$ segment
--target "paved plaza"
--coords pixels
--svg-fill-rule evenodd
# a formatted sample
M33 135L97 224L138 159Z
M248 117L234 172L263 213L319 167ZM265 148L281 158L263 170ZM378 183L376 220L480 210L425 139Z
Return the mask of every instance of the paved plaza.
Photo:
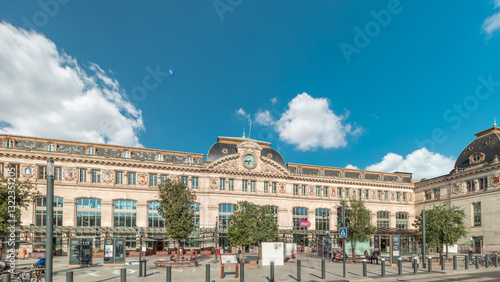
M346 278L342 278L342 263L326 261L326 279L321 279L321 260L315 256L302 254L298 257L302 263L302 281L435 281L499 281L500 273L500 267L495 269L494 265L487 269L482 266L477 270L472 264L469 269L465 270L461 259L459 259L458 269L454 271L451 264L446 266L446 270L442 271L438 264L433 264L433 273L428 273L426 269L419 269L417 274L413 273L412 265L408 260L403 261L403 276L397 276L397 267L386 266L386 277L381 277L381 265L367 263L367 277L362 276L362 263L346 264ZM83 281L87 282L100 281L120 281L120 271L122 267L102 267L102 259L94 259L96 266L81 268L68 268L68 257L55 257L54 262L54 277L53 281L58 282L66 281L66 272L69 270L74 272L74 281ZM192 267L172 268L172 281L206 281L206 264L210 265L211 281L240 281L240 278L234 278L234 268L226 268L226 276L224 280L220 278L221 271L220 264L213 263L214 257L201 257L199 267ZM125 267L127 271L127 281L166 281L166 270L162 268L154 268L153 260L161 257L147 256L147 277L139 277L138 258L129 258ZM256 260L255 255L246 254L247 263L245 269L245 281L269 281L270 273L270 267L259 267L255 264ZM288 261L284 266L275 266L275 281L297 281L297 263ZM18 267L27 266L35 262L35 259L18 260Z

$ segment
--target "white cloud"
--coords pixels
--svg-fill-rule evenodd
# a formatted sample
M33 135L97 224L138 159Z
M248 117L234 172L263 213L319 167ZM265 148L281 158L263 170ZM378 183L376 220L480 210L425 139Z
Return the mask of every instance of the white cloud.
M127 100L123 91L116 80L108 76L98 65L91 63L86 71L78 64L76 59L58 50L54 43L41 34L17 28L3 21L0 25L0 82L0 133L50 138L114 144L130 146L141 146L137 134L144 129L141 111L137 109Z
M349 164L344 168L351 169L360 169L358 167L351 164Z
M275 97L270 100L272 104L273 105L277 103L278 101L277 97Z
M413 173L413 179L430 178L435 177L449 173L454 168L455 160L451 157L446 157L438 153L430 152L425 148L421 148L409 154L404 158L403 156L389 152L386 156L384 156L381 162L366 167L366 170L386 172L394 172L396 171Z
M247 117L248 115L244 109L243 108L239 108L236 112L237 114L243 116L243 117Z
M308 93L303 93L298 95L288 103L288 109L275 124L275 130L279 133L280 139L287 143L295 145L297 149L304 151L320 148L326 149L343 147L347 146L347 142L346 138L348 134L353 134L360 135L361 129L352 130L352 126L348 124L343 125L342 121L347 118L347 114L344 116L337 116L329 107L329 102L327 98L312 98Z
M269 126L273 124L274 122L273 118L270 112L271 111L266 110L264 111L258 111L256 115L255 113L255 122L258 124L265 126Z
M487 33L489 37L493 35L496 32L500 30L500 12L496 12L495 14L487 18L483 23L482 28L483 32ZM496 0L494 1L495 9L500 7L500 0Z

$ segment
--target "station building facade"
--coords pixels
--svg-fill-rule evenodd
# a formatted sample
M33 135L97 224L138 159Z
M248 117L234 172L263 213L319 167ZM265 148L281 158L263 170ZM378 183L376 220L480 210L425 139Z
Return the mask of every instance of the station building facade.
M225 235L230 215L238 201L245 200L260 205L270 206L275 213L279 228L279 240L310 246L318 236L333 236L334 245L338 236L336 209L342 199L355 197L363 199L372 216L372 224L378 227L378 238L382 253L388 246L390 233L404 234L402 249L417 249L412 235L416 233L412 226L417 210L414 200L421 201L415 194L415 182L409 173L388 173L292 163L286 163L283 157L269 143L245 138L219 137L206 154L180 152L18 136L0 135L0 172L5 176L9 167L16 167L16 178L20 180L30 180L42 194L46 195L46 168L48 159L53 159L55 164L54 204L54 240L57 254L67 254L69 237L96 237L95 243L107 237L125 237L127 248L131 250L138 247L138 230L143 229L150 248L159 249L168 247L168 238L163 227L163 220L156 210L158 203L158 185L169 179L182 182L196 193L195 218L196 230L185 243L187 247L213 247L217 221L220 246L229 247L230 243ZM39 198L22 213L18 230L20 239L30 242L28 252L44 251L46 206L45 198ZM417 185L417 190L421 192L434 184ZM312 224L308 227L300 227L300 220L307 220Z

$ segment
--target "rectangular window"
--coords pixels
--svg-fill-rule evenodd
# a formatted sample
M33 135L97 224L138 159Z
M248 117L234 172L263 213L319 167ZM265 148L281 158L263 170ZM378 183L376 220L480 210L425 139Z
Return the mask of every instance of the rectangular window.
M54 170L54 180L60 180L58 181L62 180L62 168L60 167L55 167Z
M192 177L192 189L194 190L198 190L199 186L199 178L197 177Z
M220 190L223 191L225 190L225 180L226 179L222 178L220 180Z
M396 194L397 196L397 200L399 203L400 199L400 192L397 192Z
M99 170L92 170L92 182L95 183L100 183L101 181L101 171Z
M369 198L369 190L365 190L365 199L368 200Z
M128 175L128 185L136 185L136 173L134 172L129 172Z
M403 192L403 202L406 202L407 200L407 193L405 192Z
M360 189L359 188L357 197L360 199L362 198L362 190Z
M389 200L389 195L388 191L385 191L384 194L384 200L387 201Z
M269 193L269 183L268 182L264 182L264 193L267 193L265 194Z
M255 193L256 191L256 181L251 181L250 185L251 183L251 192Z
M234 189L234 181L233 179L229 179L228 187L229 191L233 191Z
M184 187L188 188L189 182L189 177L185 176L181 176L181 182L186 186Z
M381 200L381 191L377 191L377 199L380 200Z
M150 174L149 186L156 187L157 185L157 175L155 174Z
M320 186L316 186L316 197L321 197L321 187Z
M295 184L293 186L293 193L296 197L298 194L298 186L299 185Z
M117 171L116 174L116 184L123 184L123 172L119 171Z
M168 176L166 175L161 175L161 185L164 186L167 182Z
M485 176L485 178L479 178L478 180L479 190L483 190L486 191L488 187L487 188L488 180Z
M85 169L81 169L79 170L80 176L80 182L86 182L87 170Z
M38 169L38 179L47 179L47 167L45 166L39 166Z
M474 190L474 184L473 180L470 180L466 181L467 188L467 192L473 192Z
M324 197L328 197L329 188L328 187L324 187L323 190L323 195Z
M276 194L277 193L277 189L276 186L277 188L277 183L276 182L272 182L272 194Z
M306 185L302 185L301 189L302 188L301 190L303 191L301 191L302 193L301 192L302 196L306 196Z
M473 203L473 207L474 217L473 215L474 221L474 226L477 227L481 226L481 202L476 202L478 203Z
M242 190L243 192L247 192L247 188L249 187L247 187L248 181L246 180L242 180Z
M350 189L349 188L345 188L345 198L348 199L349 199L349 195Z
M4 173L4 167L3 163L0 163L0 177L2 177Z

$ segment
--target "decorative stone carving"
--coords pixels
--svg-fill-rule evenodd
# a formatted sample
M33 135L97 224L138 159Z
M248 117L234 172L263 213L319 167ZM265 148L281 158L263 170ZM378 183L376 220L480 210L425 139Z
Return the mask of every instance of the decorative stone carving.
M282 183L278 184L279 189L278 189L281 194L282 192L282 194L286 192L286 184Z
M464 183L458 182L453 184L452 183L451 192L452 190L452 194L456 195L461 194L464 192Z
M105 183L112 183L113 181L113 177L114 179L112 171L106 170L107 171L102 171L102 181Z
M35 166L33 165L25 165L22 170L22 173L24 177L31 178L35 176Z
M315 194L315 188L314 186L310 186L308 187L309 193L310 196L314 196Z
M137 183L141 185L147 185L148 183L147 175L144 173L140 173L139 175L138 173L137 179Z
M75 180L76 176L76 169L72 167L65 167L67 168L63 168L63 178L67 181L69 182Z
M218 183L217 179L214 178L210 180L210 188L215 189L219 188L218 187Z

